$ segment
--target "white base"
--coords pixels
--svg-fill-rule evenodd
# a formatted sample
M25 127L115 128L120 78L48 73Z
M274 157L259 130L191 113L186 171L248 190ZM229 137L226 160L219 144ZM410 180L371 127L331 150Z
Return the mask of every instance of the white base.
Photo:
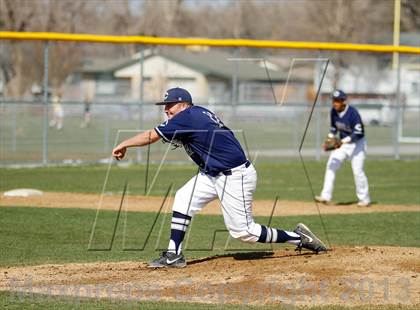
M6 197L23 197L38 196L42 196L43 194L43 192L39 190L33 189L15 189L3 193L3 196Z

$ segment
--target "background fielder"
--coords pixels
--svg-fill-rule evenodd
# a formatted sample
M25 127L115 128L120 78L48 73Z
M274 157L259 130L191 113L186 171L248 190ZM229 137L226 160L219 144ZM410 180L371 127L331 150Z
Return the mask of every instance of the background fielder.
M127 147L142 146L155 142L160 139L178 146L183 146L189 156L198 165L200 172L177 191L174 199L170 238L168 250L163 252L160 257L150 262L148 266L153 268L166 267L185 267L186 263L182 251L182 241L193 216L210 202L216 199L220 200L225 224L231 236L244 242L279 243L288 242L315 252L326 251L324 244L303 224L298 224L294 231L287 231L264 226L254 222L252 214L252 202L257 180L257 174L252 164L248 161L240 144L233 134L214 113L202 107L194 106L189 92L181 88L171 88L165 95L164 101L156 104L165 106L165 110L168 120L153 129L128 139L119 144L113 151L113 156L119 160L123 158Z
M371 201L370 199L368 181L364 169L364 163L366 156L366 142L363 122L356 108L346 104L347 95L342 90L335 90L332 95L333 106L330 113L331 127L328 135L328 139L333 139L338 133L340 139L332 143L333 150L330 155L327 164L324 180L323 188L320 196L316 196L315 200L322 203L329 203L332 197L336 172L341 166L342 162L346 159L350 159L356 188L356 194L359 201L357 206L365 207L370 206ZM331 148L324 145L324 149L328 150Z

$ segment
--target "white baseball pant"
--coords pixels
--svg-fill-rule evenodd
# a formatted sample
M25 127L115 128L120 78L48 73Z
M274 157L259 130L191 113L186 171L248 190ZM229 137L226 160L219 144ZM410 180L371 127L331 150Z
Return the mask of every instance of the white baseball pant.
M252 203L257 181L257 174L255 169L251 163L248 168L244 165L231 169L232 174L228 175L220 174L215 177L200 173L192 178L181 188L176 193L173 206L173 210L193 217L195 213L199 211L210 202L218 198L220 200L225 224L232 237L245 242L256 242L261 234L261 225L254 222L252 214Z
M332 197L336 172L341 166L342 162L346 159L350 159L356 188L356 194L360 202L366 203L370 203L370 199L368 181L364 171L364 163L366 156L366 152L367 146L365 138L363 138L354 143L348 143L344 144L339 148L331 152L327 165L326 171L325 173L323 189L321 193L321 197L329 201Z

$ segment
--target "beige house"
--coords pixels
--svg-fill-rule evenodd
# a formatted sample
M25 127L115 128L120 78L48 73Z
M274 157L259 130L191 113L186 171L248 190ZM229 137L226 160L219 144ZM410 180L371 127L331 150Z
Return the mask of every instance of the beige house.
M161 54L152 54L151 51L146 51L143 63L144 93L143 98L146 101L155 101L161 99L162 94L169 88L179 86L187 89L193 94L196 101L206 100L209 96L208 92L209 82L203 73L188 66L178 61L170 59ZM114 72L114 78L121 80L126 80L130 81L130 97L136 100L140 99L141 66L140 63L140 54L133 55L133 60L128 63L123 67Z

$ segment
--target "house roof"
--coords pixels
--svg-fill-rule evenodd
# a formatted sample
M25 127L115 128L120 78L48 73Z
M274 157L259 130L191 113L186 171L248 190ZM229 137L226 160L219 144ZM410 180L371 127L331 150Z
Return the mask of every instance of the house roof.
M274 81L286 81L288 72L281 71L279 67L270 63L262 58L256 57L236 57L228 53L213 49L208 49L207 51L199 52L189 51L181 48L171 49L165 48L160 51L159 55L193 69L198 71L207 76L219 77L227 79L230 79L235 71L236 70L238 79L243 80L265 81L270 78Z
M262 58L255 57L251 58L240 57L234 58L232 54L222 51L210 48L203 51L192 51L185 48L165 48L148 49L144 57L145 60L154 56L160 56L180 64L197 71L209 77L229 79L237 69L237 78L241 80L260 81L268 81L270 76L272 81L277 82L286 81L288 72L270 61ZM105 59L99 59L86 62L82 68L77 72L90 73L112 73L120 69L133 65L139 61L139 54L135 54L133 57L115 60ZM308 82L310 79L295 77L293 81L301 81Z
M122 67L124 67L131 58L126 58L115 60L115 58L113 59L101 58L103 59L90 59L84 62L81 68L80 68L75 72L90 73L111 73L117 70Z

